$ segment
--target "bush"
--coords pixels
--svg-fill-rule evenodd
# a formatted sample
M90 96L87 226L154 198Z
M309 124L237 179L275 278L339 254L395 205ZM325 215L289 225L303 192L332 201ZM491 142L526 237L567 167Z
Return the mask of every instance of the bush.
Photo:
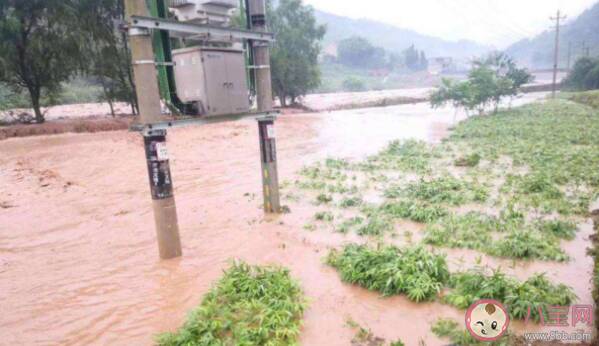
M365 91L367 89L365 84L364 81L356 77L350 77L346 79L343 82L342 86L344 91L355 92L361 91Z
M239 263L232 266L214 288L206 294L200 306L191 313L184 325L178 332L159 335L156 342L163 346L199 345L297 345L301 322L306 303L299 285L291 277L288 270L277 267L267 267L251 266L244 263Z
M418 247L402 249L392 246L388 246L376 249L363 245L352 244L347 246L340 252L334 250L330 252L327 258L327 263L337 269L340 273L343 281L359 285L368 289L381 292L386 296L405 293L408 298L416 302L434 299L440 291L449 278L449 272L444 255L436 255L422 247Z

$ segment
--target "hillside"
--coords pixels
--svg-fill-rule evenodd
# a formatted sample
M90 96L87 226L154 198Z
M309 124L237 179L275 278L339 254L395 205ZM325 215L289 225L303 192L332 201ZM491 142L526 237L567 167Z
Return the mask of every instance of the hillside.
M315 14L319 23L327 25L327 32L324 44L325 50L331 53L335 51L336 43L343 39L353 36L362 36L369 40L375 45L383 47L391 51L400 52L414 43L419 50L424 50L428 56L451 56L455 58L469 58L483 54L491 50L491 47L481 45L475 42L463 40L455 42L447 41L434 37L420 34L414 31L366 19L353 19L336 15L321 11L315 9Z
M599 54L599 19L599 2L584 12L578 17L568 21L562 28L560 35L561 46L560 59L560 67L564 68L567 66L568 46L571 42L572 48L572 64L576 57L583 55L582 46L583 41L589 46L591 55L595 55ZM507 48L506 52L515 58L521 63L531 67L540 68L550 68L553 64L553 58L555 34L553 30L548 30L531 39L525 39L518 42Z

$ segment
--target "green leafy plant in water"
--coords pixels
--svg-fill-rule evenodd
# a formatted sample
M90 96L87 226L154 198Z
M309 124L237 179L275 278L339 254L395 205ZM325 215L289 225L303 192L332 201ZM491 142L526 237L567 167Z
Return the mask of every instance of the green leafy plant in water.
M467 155L459 158L454 161L454 165L458 167L474 167L478 166L481 160L481 156L477 153L472 153L474 154Z
M499 221L495 218L481 213L471 212L464 215L458 215L452 214L446 217L440 219L435 223L427 226L425 233L424 242L428 244L439 246L444 246L454 248L467 248L480 250L486 248L489 244L493 242L492 232L499 230Z
M321 193L316 198L316 202L318 205L323 204L327 204L333 201L333 197L327 194Z
M359 206L363 203L363 199L361 197L355 196L351 196L353 197L348 197L344 198L340 201L339 206L342 208L350 208Z
M334 216L331 212L327 211L323 211L321 212L317 212L314 217L315 221L331 222L334 220Z
M538 221L537 226L541 233L547 234L555 237L563 239L570 240L574 239L576 235L577 227L575 223L570 221L556 220L541 220L543 221Z
M362 217L353 217L344 221L339 225L337 226L336 231L340 233L344 233L345 234L349 232L357 226L361 225L364 220Z
M488 191L482 186L460 180L450 176L446 176L429 180L422 179L417 183L410 183L404 190L404 196L408 198L421 200L439 204L444 203L456 206L461 205L467 202L483 202L487 200L489 195Z
M396 169L404 171L424 172L430 169L430 162L433 157L433 150L429 145L421 141L409 140L404 142L398 141L393 141L383 150L375 156L369 158L367 162L359 165L362 170L387 169Z
M573 302L576 297L571 288L562 284L554 285L542 274L535 275L523 282L508 276L498 270L494 271L491 275L487 275L480 269L475 269L464 272L452 274L448 285L452 290L443 297L444 302L462 309L466 309L474 302L483 299L493 299L499 301L508 308L511 317L517 319L526 319L530 310L530 319L538 322L541 318L539 311L546 313L548 307L555 306L566 306Z
M437 220L445 216L449 213L446 209L439 205L426 202L416 201L400 201L396 202L386 202L381 207L382 212L393 217L407 219L417 222L424 223L429 223Z
M431 329L433 333L439 337L450 339L452 345L457 346L509 346L514 345L514 341L512 335L507 335L496 341L490 342L484 342L476 340L463 326L463 322L459 323L450 319L438 319L433 325Z
M444 255L435 255L423 247L415 247L402 249L392 246L386 246L376 249L363 245L350 244L341 251L334 250L330 252L327 258L327 263L337 269L340 273L342 280L353 284L357 284L370 290L378 291L386 296L398 294L406 294L408 298L416 302L434 299L440 291L449 278L449 273Z
M496 241L486 252L496 256L523 259L532 259L562 261L567 261L569 258L560 247L558 239L553 236L544 234L529 228L520 228L511 230L502 238Z
M183 326L177 332L161 334L157 338L157 344L163 346L200 345L297 345L303 313L306 307L306 302L298 283L292 279L287 268L251 266L244 263L235 263L205 296L200 306L191 313Z
M380 236L387 232L392 231L394 224L392 220L384 215L377 213L372 213L366 217L365 223L363 223L358 227L356 231L358 235L363 236Z

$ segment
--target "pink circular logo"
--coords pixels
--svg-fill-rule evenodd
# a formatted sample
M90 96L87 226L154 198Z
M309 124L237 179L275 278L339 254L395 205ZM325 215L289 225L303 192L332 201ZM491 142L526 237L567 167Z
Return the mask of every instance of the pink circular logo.
M507 311L502 304L497 301L488 299L480 300L472 304L467 311L465 320L467 329L474 338L480 341L495 341L502 337L507 331L510 321Z

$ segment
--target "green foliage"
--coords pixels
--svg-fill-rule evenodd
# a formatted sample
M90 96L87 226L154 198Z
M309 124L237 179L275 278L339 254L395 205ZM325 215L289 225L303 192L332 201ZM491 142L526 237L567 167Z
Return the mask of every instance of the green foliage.
M354 196L352 197L347 197L341 200L340 204L338 205L342 208L350 208L360 206L363 202L362 198L360 197Z
M424 242L428 244L453 248L464 248L480 250L487 248L493 242L493 238L491 232L499 230L499 223L497 219L481 213L471 212L465 215L458 215L452 214L439 220L435 223L427 226L425 234Z
M265 267L253 266L243 263L237 263L230 268L219 281L205 296L200 306L191 313L182 328L174 333L166 333L157 337L157 344L164 346L198 345L297 345L303 313L306 307L306 302L298 283L291 278L288 270L277 267Z
M511 336L505 336L498 341L488 342L477 341L462 325L451 319L438 319L431 328L434 334L442 338L449 338L452 345L459 346L510 346L514 344Z
M560 220L550 221L539 221L531 226L522 219L514 218L514 214L503 213L501 217L497 218L476 212L471 212L464 215L450 215L439 220L435 223L427 226L425 233L424 242L428 244L453 248L465 248L477 250L495 256L522 259L532 259L562 261L568 260L568 256L561 250L558 238L573 239L576 228L574 224ZM493 232L501 232L501 236L494 236Z
M440 205L434 204L428 202L414 201L399 201L397 202L390 202L384 203L381 207L381 211L386 214L396 218L408 219L416 222L425 223L433 222L449 214L448 211Z
M477 153L473 153L473 154L468 155L459 158L454 161L454 165L458 167L477 167L481 160L481 156Z
M317 212L314 217L315 220L319 221L330 222L334 220L334 215L330 212L326 211L324 212Z
M559 241L554 237L529 229L524 228L520 229L513 229L504 237L496 241L487 251L491 254L502 257L525 259L537 259L544 260L567 261L569 258L560 247Z
M526 167L529 174L507 177L506 183L501 192L504 197L512 197L518 203L548 212L557 211L563 214L585 215L588 210L588 203L599 189L599 156L595 155L599 148L599 139L596 135L599 130L599 124L596 120L596 115L586 106L560 101L551 101L522 107L493 117L480 117L474 118L457 126L451 136L451 141L474 147L485 157L511 157L514 167ZM573 192L565 193L568 189Z
M446 204L458 206L468 202L483 202L487 200L489 193L486 188L474 183L469 183L455 178L449 175L427 180L422 179L418 182L408 184L402 191L401 195L409 199L416 199L429 202L433 204ZM394 189L386 193L386 197L393 196Z
M379 68L385 66L385 50L382 48L373 46L368 40L362 37L355 36L339 41L337 48L337 53L339 62L346 65L363 68Z
M582 104L587 105L595 109L599 109L599 89L594 91L576 92L571 93L571 92L560 93L560 97Z
M523 282L508 276L498 270L494 271L491 275L487 275L481 270L470 270L470 271L452 274L449 284L452 290L443 297L444 302L462 309L466 309L474 302L483 299L495 299L509 308L510 317L517 319L526 319L530 307L530 318L535 321L540 321L539 306L544 314L550 306L566 306L572 303L576 297L571 288L562 284L554 285L542 274L535 275Z
M319 194L316 198L317 205L318 204L327 204L331 202L332 202L333 199L332 196L325 194Z
M431 96L431 105L435 108L443 106L450 102L457 108L463 108L468 111L477 110L481 115L488 106L493 105L496 113L499 104L504 97L512 97L517 95L522 85L531 81L532 77L526 70L517 68L514 60L502 53L494 53L483 59L474 61L474 66L468 74L468 80L461 82L453 82L449 80L444 80L442 84Z
M364 245L351 244L347 246L340 252L335 250L331 251L327 258L327 263L338 270L343 281L362 286L370 290L378 291L386 296L398 294L406 294L409 299L417 302L434 299L441 290L444 284L449 278L449 274L444 256L434 254L422 247L400 249L393 246L388 246L374 249Z
M311 7L303 5L301 0L280 0L277 7L273 9L269 5L269 28L277 38L271 51L271 67L274 92L279 98L284 107L288 97L293 104L298 97L302 96L320 84L320 72L318 66L318 56L321 50L320 42L325 35L326 27L322 25L318 25L314 16L314 11Z
M577 228L574 222L558 220L551 220L547 221L538 221L538 227L541 232L559 238L569 240L573 240L575 237Z
M566 88L579 91L599 89L599 58L580 57L575 63L572 69L563 83Z
M336 230L337 232L345 234L349 232L354 228L357 226L361 225L364 220L362 217L353 217L344 221L339 225L337 226Z
M387 216L375 212L368 215L365 223L360 225L356 231L358 235L363 236L380 236L389 231L393 230L393 225L392 221Z
M61 83L67 81L77 69L81 52L77 30L72 27L72 23L77 23L77 3L72 1L52 0L38 0L18 1L12 0L0 2L0 82L4 82L16 93L26 90L30 96L31 104L34 109L37 122L44 122L44 117L40 108L40 100L43 95L53 96L60 91Z
M432 148L426 142L411 140L405 141L393 141L383 150L376 155L369 158L366 163L359 165L363 170L386 169L391 169L415 172L426 172L430 167L430 162L434 155Z
M353 92L364 91L366 90L366 86L363 80L360 79L356 77L350 76L344 80L342 86L344 91Z

